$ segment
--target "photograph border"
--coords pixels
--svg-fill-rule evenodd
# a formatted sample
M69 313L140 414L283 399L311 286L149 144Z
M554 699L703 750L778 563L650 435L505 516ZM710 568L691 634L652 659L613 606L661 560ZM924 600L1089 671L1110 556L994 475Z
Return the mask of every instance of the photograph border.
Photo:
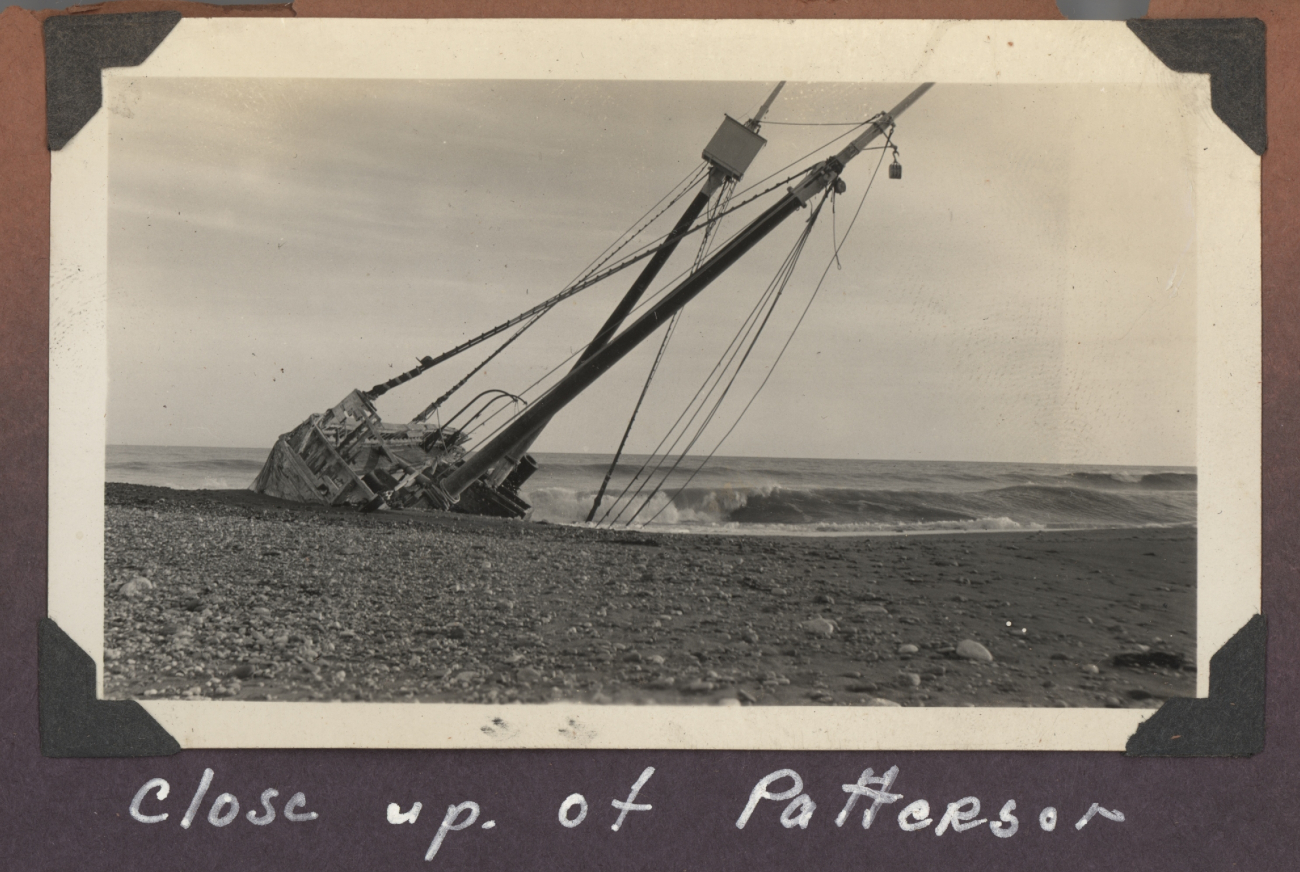
M1210 657L1260 609L1260 359L1259 158L1213 114L1207 75L1172 73L1120 22L764 22L432 20L335 20L185 19L141 67L105 69L103 77L202 76L336 77L340 69L357 78L617 78L620 71L644 79L945 81L952 82L1133 82L1181 89L1200 118L1197 186L1198 390L1198 697L1209 693ZM766 707L736 708L591 706L486 706L398 703L155 702L140 703L184 747L626 748L1119 750L1151 710ZM86 444L85 434L102 426L106 394L107 114L103 109L52 159L49 532L49 615L98 665L103 663L103 504L84 495L103 491L104 444ZM682 64L678 52L721 44L746 46L740 60L706 52L697 66ZM507 737L481 728L504 711L516 727ZM559 58L539 57L533 49L536 44L581 46Z

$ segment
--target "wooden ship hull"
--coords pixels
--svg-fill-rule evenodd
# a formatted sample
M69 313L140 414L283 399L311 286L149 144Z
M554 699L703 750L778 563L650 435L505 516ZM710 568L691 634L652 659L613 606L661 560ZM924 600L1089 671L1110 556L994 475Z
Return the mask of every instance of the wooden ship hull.
M496 488L479 481L451 503L436 484L437 478L461 463L466 455L465 438L460 430L424 423L385 425L367 394L356 389L324 414L314 414L292 431L279 436L251 489L256 492L295 502L374 509L382 507L407 509L444 510L511 518L526 518L531 507L518 497L518 488L537 466L530 457Z

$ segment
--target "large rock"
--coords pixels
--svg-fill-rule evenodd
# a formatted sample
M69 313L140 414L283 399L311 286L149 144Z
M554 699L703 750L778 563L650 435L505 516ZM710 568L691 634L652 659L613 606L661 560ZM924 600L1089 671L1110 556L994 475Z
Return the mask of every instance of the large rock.
M955 653L959 657L965 659L983 662L992 662L994 658L987 648L974 640L966 639L958 643Z

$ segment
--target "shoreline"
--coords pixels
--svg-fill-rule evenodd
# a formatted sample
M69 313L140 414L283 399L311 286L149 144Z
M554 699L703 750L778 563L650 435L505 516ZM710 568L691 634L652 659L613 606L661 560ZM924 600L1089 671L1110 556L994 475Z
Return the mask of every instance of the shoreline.
M880 531L868 530L828 531L815 529L805 533L773 531L766 529L742 529L749 526L758 527L763 525L733 525L700 526L696 528L650 529L642 527L628 529L650 536L673 535L700 537L718 536L789 539L844 538L903 538L937 536L975 536L1012 534L1070 533L1177 530L1194 530L1196 525L1177 523L1130 526L1089 526L1065 527L1033 526L1016 528L895 530ZM578 523L561 523L542 520L532 523L586 530L602 529Z
M874 705L1156 707L1167 697L1195 695L1195 528L1191 527L809 535L622 531L425 512L358 513L354 510L289 503L244 491L183 491L111 483L106 487L106 695L110 697L529 702ZM983 646L993 660L968 660L966 640Z

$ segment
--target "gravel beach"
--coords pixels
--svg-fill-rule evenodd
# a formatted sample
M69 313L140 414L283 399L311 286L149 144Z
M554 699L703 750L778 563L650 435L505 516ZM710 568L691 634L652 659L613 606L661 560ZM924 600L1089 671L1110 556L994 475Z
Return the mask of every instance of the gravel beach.
M243 491L184 491L111 483L106 488L105 692L111 698L193 698L528 703L567 699L593 703L980 706L1147 707L1195 692L1196 531L1190 527L1083 531L906 536L772 537L611 531L444 514L388 512L374 514L285 503Z

